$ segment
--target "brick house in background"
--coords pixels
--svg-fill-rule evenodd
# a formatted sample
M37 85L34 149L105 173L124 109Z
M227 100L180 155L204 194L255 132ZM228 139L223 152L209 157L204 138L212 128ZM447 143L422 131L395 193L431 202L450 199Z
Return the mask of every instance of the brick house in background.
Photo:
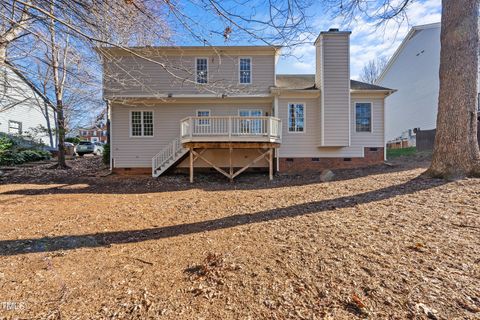
M78 135L81 140L87 140L92 142L96 142L107 143L107 129L105 125L100 126L100 127L96 126L89 128L80 128L79 131L79 135Z

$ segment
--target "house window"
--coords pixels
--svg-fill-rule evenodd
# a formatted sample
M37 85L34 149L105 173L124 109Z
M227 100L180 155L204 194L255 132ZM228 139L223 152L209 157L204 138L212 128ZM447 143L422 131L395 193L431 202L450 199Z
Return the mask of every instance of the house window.
M131 111L131 136L153 136L153 111Z
M8 132L12 134L18 134L18 135L22 134L22 123L17 121L9 120L8 125Z
M239 65L239 71L240 79L239 79L241 84L251 84L251 58L240 58Z
M199 83L204 84L208 82L208 59L206 58L196 58L196 82Z
M210 110L197 110L197 117L210 117ZM197 119L197 125L204 126L206 126L210 125L210 119Z
M355 106L356 132L371 132L372 127L371 122L371 103L356 103Z
M249 118L244 120L242 119L240 120L239 125L240 133L250 133L261 134L263 131L263 124L261 119L255 119L255 117L262 117L262 110L258 109L239 109L239 117L247 117Z
M304 132L305 128L305 105L302 103L290 103L288 106L288 131L291 132Z
M92 136L97 136L97 132L95 131L93 131L92 134Z

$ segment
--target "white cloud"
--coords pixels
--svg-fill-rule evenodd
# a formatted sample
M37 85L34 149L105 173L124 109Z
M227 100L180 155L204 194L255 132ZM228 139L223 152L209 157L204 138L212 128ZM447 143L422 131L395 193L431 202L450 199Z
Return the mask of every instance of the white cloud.
M363 19L358 19L347 28L352 31L351 40L351 74L352 78L358 78L360 72L364 64L373 59L384 56L390 58L412 26L426 24L440 21L441 15L441 0L426 0L412 3L407 9L407 19L401 22L391 21L378 28L374 24ZM315 50L312 39L311 43L303 44L297 47L285 50L288 54L279 61L279 73L315 73ZM320 15L315 22L317 31L326 30L330 27L339 27L343 30L340 18L331 19L324 15Z

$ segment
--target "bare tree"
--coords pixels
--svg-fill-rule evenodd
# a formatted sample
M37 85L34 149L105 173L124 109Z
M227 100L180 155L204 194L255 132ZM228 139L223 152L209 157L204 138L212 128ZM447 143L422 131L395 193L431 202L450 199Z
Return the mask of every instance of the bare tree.
M375 60L371 60L367 62L364 66L360 75L360 79L364 82L374 84L386 66L388 62L387 58L385 57L380 57Z

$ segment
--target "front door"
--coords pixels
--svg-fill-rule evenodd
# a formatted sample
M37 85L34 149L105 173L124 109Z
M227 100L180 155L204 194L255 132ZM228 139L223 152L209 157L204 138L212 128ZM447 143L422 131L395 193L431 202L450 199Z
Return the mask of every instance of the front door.
M253 119L246 119L240 121L240 131L241 133L250 134L261 134L262 132L262 123L261 119L257 120ZM258 109L240 109L239 112L239 116L242 117L246 117L250 118L254 117L258 117L262 116L262 110Z

